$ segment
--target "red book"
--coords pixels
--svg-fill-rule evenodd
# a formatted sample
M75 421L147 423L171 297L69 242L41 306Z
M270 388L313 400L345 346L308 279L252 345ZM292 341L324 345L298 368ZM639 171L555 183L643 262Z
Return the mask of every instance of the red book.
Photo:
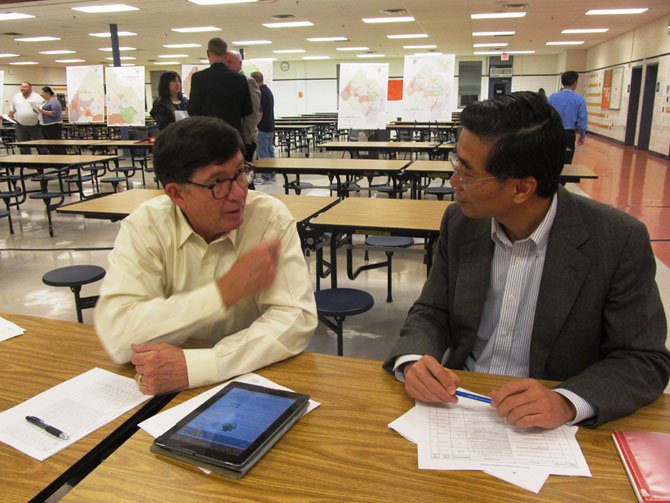
M639 431L617 431L613 433L613 438L638 499L639 503L660 503L665 502L670 503L670 434Z

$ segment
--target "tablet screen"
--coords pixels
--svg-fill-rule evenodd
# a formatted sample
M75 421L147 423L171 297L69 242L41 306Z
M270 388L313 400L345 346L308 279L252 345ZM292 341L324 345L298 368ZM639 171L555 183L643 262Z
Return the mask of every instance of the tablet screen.
M248 448L279 418L294 404L295 399L239 388L233 388L200 414L174 433L172 438L183 443L215 450L230 455L237 456Z

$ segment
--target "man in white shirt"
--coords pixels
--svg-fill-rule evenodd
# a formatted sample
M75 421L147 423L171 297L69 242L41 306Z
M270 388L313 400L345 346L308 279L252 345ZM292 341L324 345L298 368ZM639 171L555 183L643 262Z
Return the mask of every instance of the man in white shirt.
M41 127L39 123L39 115L36 109L40 107L44 100L38 94L33 92L30 82L22 82L20 88L20 92L15 94L12 101L9 113L10 118L16 121L16 141L24 141L44 139ZM30 154L30 148L24 147L20 147L21 154Z
M518 377L490 394L498 415L519 427L552 428L568 422L592 427L629 414L662 395L670 374L670 354L665 347L667 331L666 320L655 279L655 261L646 227L632 216L590 199L572 194L558 184L564 158L564 133L560 116L538 93L518 92L470 105L461 112L462 131L455 151L450 157L455 171L451 179L459 202L445 211L432 269L421 294L412 307L384 368L404 381L408 395L425 402L456 403L455 392L461 381L451 368ZM546 388L538 379L561 381L555 389Z
M140 391L149 394L158 394L215 383L295 355L305 349L317 324L317 316L312 288L294 220L284 205L272 196L248 190L249 178L242 152L243 144L237 131L216 117L193 117L172 124L158 134L154 147L154 166L166 193L142 205L123 221L114 248L109 257L109 267L95 312L95 326L103 345L115 362L133 362ZM184 349L180 347L189 339L198 340L203 349Z

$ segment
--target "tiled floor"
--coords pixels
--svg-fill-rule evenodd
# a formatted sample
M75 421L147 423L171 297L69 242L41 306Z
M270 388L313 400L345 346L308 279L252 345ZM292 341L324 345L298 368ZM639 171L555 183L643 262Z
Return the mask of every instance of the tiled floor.
M96 264L105 267L108 250L112 246L120 224L58 214L54 215L55 237L49 238L43 204L39 202L29 201L21 207L21 212L13 211L16 234L10 237L6 219L0 219L0 311L34 315L76 321L72 293L67 289L47 287L41 281L42 274L52 269L73 264ZM670 266L670 219L664 218L670 207L670 162L590 137L584 147L577 150L574 162L595 168L600 178L595 181L585 181L572 189L584 191L593 198L615 205L643 220L648 226L657 256ZM380 269L363 272L353 283L340 273L340 286L354 285L370 292L375 300L375 307L369 312L345 320L344 355L375 359L384 359L410 306L419 293L425 279L426 269L416 251L400 251L394 257L394 303L386 303L386 269ZM336 342L333 334L320 324L308 350L336 354ZM665 300L666 312L670 312L670 271L659 261L659 285ZM269 192L282 192L280 183L259 186L258 190ZM83 287L83 296L98 292L99 283ZM323 185L324 177L304 177L305 181ZM304 194L327 195L325 189L315 189ZM92 323L92 310L84 312L84 322ZM314 256L307 257L314 278ZM366 192L352 197L368 197ZM361 251L356 259L363 261ZM141 183L137 174L136 187Z

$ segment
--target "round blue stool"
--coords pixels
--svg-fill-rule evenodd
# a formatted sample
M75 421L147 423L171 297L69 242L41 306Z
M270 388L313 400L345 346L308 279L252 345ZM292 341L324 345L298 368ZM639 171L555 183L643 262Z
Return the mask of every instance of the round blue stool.
M81 286L100 280L105 276L106 272L104 268L93 265L76 265L59 268L52 270L43 275L42 282L49 286L60 287L70 287L75 297L75 302L78 322L83 324L82 309L94 308L99 296L80 297Z

